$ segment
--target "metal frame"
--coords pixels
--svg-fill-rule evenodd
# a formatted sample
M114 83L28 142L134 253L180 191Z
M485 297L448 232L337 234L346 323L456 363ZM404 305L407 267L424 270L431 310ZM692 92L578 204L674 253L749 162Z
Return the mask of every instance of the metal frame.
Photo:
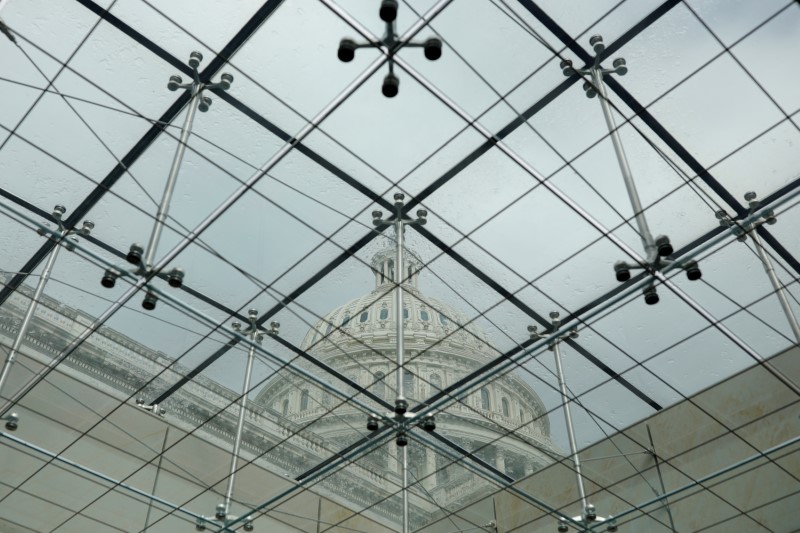
M643 114L634 108L636 103L630 95L624 96L627 94L621 86L613 80L608 81L609 87L620 95L626 103L632 107L636 112L640 114L651 129L663 139L677 155L689 163L692 168L697 170L698 176L705 181L726 201L735 208L738 217L742 217L744 209L741 205L737 205L735 200L731 201L731 196L711 176L701 165L691 158L688 152L679 145L654 119L642 108ZM222 53L217 59L221 62L231 55L235 49L243 43L246 39L271 13L281 2L267 2L259 12L237 36L226 49L228 51L223 57ZM756 245L756 249L765 265L766 269L769 258L765 253L763 245L758 237L760 235L764 237L764 240L767 240L776 252L794 268L798 268L797 260L790 255L781 247L776 246L777 241L766 231L766 228L757 227L755 230L750 230ZM88 197L86 201L81 206L84 213L90 209L93 204L122 174L125 171L118 166L112 172L103 183L103 187L98 187L94 193ZM160 132L158 127L155 126L134 148L123 161L126 159L131 163L141 154ZM22 272L30 272L34 266L43 259L48 253L52 253L53 261L59 247L50 246L48 251L48 245L46 245L35 254L27 264L28 268L23 268ZM679 2L670 1L672 2L666 2L659 8L646 18L647 22L638 24L638 29L636 33L651 23L668 10ZM25 276L19 274L8 287L4 288L0 291L0 302L6 299L11 292L17 288ZM107 21L111 21L116 17L104 10L97 12L97 6L88 0L77 0L85 6L96 12ZM455 168L448 177L444 176L438 180L430 187L424 191L423 196L431 194L434 190L453 176L461 169ZM165 113L165 117L171 114L176 115L179 110L186 104L186 101L181 102L180 97L173 106ZM316 276L311 279L305 288L312 286L317 280L322 278L330 270L322 271ZM495 143L494 138L498 138L497 137L489 138L485 144L486 148L480 148L477 150L488 150ZM476 151L476 155L470 160L469 158L460 164L462 168L470 163L479 156L481 152ZM699 308L695 305L693 307L710 320L714 320L714 317L711 316L701 308ZM770 280L773 284L776 290L776 294L782 294L782 287L774 283L773 276L770 276ZM586 53L572 41L568 44L573 51L577 48L584 56ZM560 86L560 90L564 90L576 80L567 80ZM413 205L422 200L418 198L414 199L406 205L406 209L410 209ZM531 9L529 6L536 6L532 2L520 0L522 5ZM746 350L758 360L765 364L760 356L751 350ZM291 139L290 143L298 147L302 146L299 139ZM555 31L556 37L562 38L567 35L563 30L560 33ZM699 246L695 248L695 252L699 249L703 249L707 248L702 241ZM72 224L83 215L73 215L69 220L75 219ZM793 332L798 336L796 320L794 322ZM716 242L713 235L704 243ZM624 294L630 292L623 288L616 294ZM663 282L669 282L662 274L658 279ZM125 32L130 35L135 34L135 30L129 29ZM346 252L341 257L341 262L349 256ZM743 224L747 224L747 218L743 218L739 223ZM533 14L542 20L542 13L539 9L539 15ZM116 26L125 25L122 22L117 20ZM686 301L688 297L678 295L691 305L690 301ZM164 53L160 54L163 59L170 60L169 57L165 57ZM151 51L159 54L158 50L150 47ZM362 239L364 245L371 239ZM631 284L627 286L628 288L636 284L635 280ZM402 396L402 386L397 388ZM746 348L745 344L741 342L740 347ZM262 318L267 321L268 317L265 314ZM254 348L251 342L250 351L252 352ZM569 318L574 318L576 324L578 316ZM555 26L551 20L549 26ZM215 71L221 65L215 65ZM796 386L791 389L797 392ZM787 320L791 320L787 312ZM555 96L549 96L551 101ZM603 302L598 306L604 307ZM139 37L143 40L147 41L140 35ZM114 172L119 173L114 177ZM787 196L791 197L795 195L790 194ZM607 301L615 301L613 298ZM554 333L558 329L554 327ZM764 453L772 453L769 450ZM588 313L589 316L595 313ZM767 270L769 276L770 269ZM398 339L402 339L401 334ZM763 260L766 256L767 261ZM612 47L606 50L608 52ZM548 102L545 102L541 105L544 105ZM401 351L399 349L398 354L399 355ZM733 337L731 340L736 341ZM172 119L164 121L168 122ZM751 215L750 220L753 220ZM402 323L402 320L397 321ZM529 353L529 350L524 351ZM240 412L243 412L243 407ZM751 212L750 215L755 214ZM718 232L716 235L720 235Z

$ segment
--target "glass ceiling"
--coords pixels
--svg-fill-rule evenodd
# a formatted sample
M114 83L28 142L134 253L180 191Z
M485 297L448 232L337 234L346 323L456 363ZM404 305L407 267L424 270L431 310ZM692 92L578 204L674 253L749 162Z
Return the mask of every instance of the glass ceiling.
M715 1L400 0L391 37L375 0L242 0L238 2L122 0L1 1L0 234L4 251L0 265L0 344L16 358L0 388L1 416L19 415L18 430L1 432L0 523L4 531L180 531L202 522L209 531L403 531L402 494L409 499L409 531L550 531L607 530L608 521L584 522L553 347L559 347L586 488L600 516L616 515L620 529L789 531L798 527L798 356L800 300L800 93L795 51L800 43L800 3L789 1ZM394 193L403 193L400 216L410 222L420 208L427 211L426 225L408 225L403 248L418 261L418 286L385 282L374 258L395 245L395 230L373 224L373 211L396 215ZM407 335L403 383L414 424L393 414L398 394L394 298L405 293ZM228 517L213 516L227 489L248 353L255 356ZM351 62L336 59L343 38L362 43ZM141 244L147 269L125 262L132 243ZM429 60L420 43L441 42L441 59ZM659 257L652 238L668 235L673 250ZM434 415L439 429L426 432L416 425L423 415ZM186 273L178 288L165 283L177 267ZM400 475L403 453L410 457L406 491ZM631 267L629 279L614 279L620 260ZM399 84L396 96L385 96L390 71ZM22 319L33 297L39 304L29 325ZM169 176L176 177L170 203L162 203ZM752 485L765 489L758 498L741 497ZM172 93L166 83L177 74L184 84ZM369 416L381 419L377 432L366 429ZM153 310L142 308L146 294L158 300ZM195 72L189 61L194 51L203 55ZM703 277L689 280L694 260ZM407 429L408 447L395 445ZM150 238L161 220L160 241Z

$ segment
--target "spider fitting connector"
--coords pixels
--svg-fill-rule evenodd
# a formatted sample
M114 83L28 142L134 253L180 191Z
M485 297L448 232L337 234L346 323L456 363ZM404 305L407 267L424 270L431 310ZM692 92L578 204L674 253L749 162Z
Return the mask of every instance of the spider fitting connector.
M747 240L747 234L764 224L773 225L777 223L777 218L773 209L768 209L762 214L760 219L750 224L744 224L731 217L725 210L720 210L716 212L716 216L721 226L731 229L738 241L743 242ZM761 208L761 204L757 199L757 193L750 191L744 195L744 199L749 203L748 215L752 215L756 211Z
M429 38L423 42L400 41L396 32L395 20L397 16L398 4L397 0L382 0L379 11L379 16L386 26L385 34L380 41L359 43L349 38L345 38L340 41L337 53L339 60L343 62L349 62L354 59L356 48L378 48L385 47L388 54L389 71L383 80L382 89L383 95L389 98L395 97L399 91L399 80L394 73L394 66L393 55L402 47L423 47L426 59L433 61L439 59L442 54L442 42L439 38L433 37Z

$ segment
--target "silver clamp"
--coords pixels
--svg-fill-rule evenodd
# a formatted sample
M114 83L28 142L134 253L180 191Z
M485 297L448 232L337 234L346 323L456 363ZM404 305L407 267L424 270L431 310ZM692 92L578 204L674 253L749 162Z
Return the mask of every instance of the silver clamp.
M1 420L5 421L5 428L9 431L17 431L19 422L19 415L15 412L13 412L0 419Z
M777 218L773 209L768 209L761 215L761 219L749 224L743 224L733 218L724 210L720 210L715 213L720 225L730 229L736 237L738 241L742 242L746 241L749 232L764 224L773 225L777 223ZM750 191L743 195L749 206L748 214L752 214L761 208L761 204L757 199L757 193Z
M391 226L398 220L404 225L417 225L424 226L427 222L428 211L425 209L418 209L416 213L417 219L403 218L402 211L405 195L402 193L395 193L393 197L394 199L394 218L383 219L383 211L376 210L371 213L373 218L373 225L377 228Z
M156 415L162 417L166 414L166 410L158 405L158 404L146 405L143 398L140 397L136 399L136 406L143 410L151 412Z
M594 504L587 504L582 515L572 517L571 520L580 524L586 527L590 526L594 523L601 523L606 525L605 531L613 533L618 532L618 526L613 516L604 517L596 515L596 510ZM565 533L569 531L569 522L563 517L559 519L557 530L560 533ZM597 529L592 528L591 531L596 531Z
M581 75L591 75L597 71L600 75L613 74L623 76L627 74L628 70L625 59L621 57L614 59L612 63L612 68L603 68L600 66L601 56L605 50L605 46L601 35L595 35L590 38L590 43L595 53L593 64L591 66L579 69L574 67L572 60L565 60L560 63L563 75L569 77L576 74ZM588 81L583 84L583 88L588 98L595 98L598 94L598 87Z
M224 502L217 505L214 517L207 517L197 518L195 524L195 529L198 531L205 531L208 525L216 527L220 527L227 531L227 525L239 518L238 516L228 514ZM248 516L245 520L242 525L243 530L249 532L254 531L253 519L252 516Z
M207 112L212 103L211 98L200 94L204 89L219 89L225 91L229 90L233 80L233 75L226 73L220 74L220 81L215 83L205 83L201 82L198 68L203 58L202 54L198 51L193 51L190 55L188 63L192 70L192 81L184 84L182 78L178 75L174 75L170 76L167 87L171 91L176 91L179 89L186 89L191 91L192 96L201 97L198 106L198 110L202 112Z
M529 325L527 329L530 335L530 338L535 340L552 337L548 345L548 349L552 351L554 349L555 343L565 340L578 338L579 334L576 328L574 328L558 336L553 336L545 332L539 332L537 325ZM549 315L551 319L552 329L553 332L557 331L561 323L560 317L560 313L556 311L551 311Z
M265 331L258 326L257 321L258 311L255 309L249 309L248 314L248 319L249 325L243 329L242 324L235 320L231 325L232 329L241 334L248 337L257 344L260 344L264 337L265 333L273 336L277 335L280 325L278 322L272 322L270 331Z
M67 209L62 205L56 205L53 210L52 214L58 229L58 231L65 242L65 248L69 251L74 251L75 247L73 244L78 242L77 236L88 236L95 227L94 223L86 219L80 228L66 228L64 225L63 216ZM49 223L45 223L44 227L40 227L36 232L42 236L48 236L52 239L56 237L49 233L45 228L49 227Z

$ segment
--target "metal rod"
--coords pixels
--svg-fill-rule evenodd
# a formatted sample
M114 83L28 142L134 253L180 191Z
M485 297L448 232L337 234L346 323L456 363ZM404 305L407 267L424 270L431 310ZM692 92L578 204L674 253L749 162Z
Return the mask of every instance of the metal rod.
M408 533L409 529L409 513L408 490L408 446L402 446L402 498L403 502L402 521L402 533Z
M404 400L404 337L403 294L401 285L403 277L402 267L403 255L403 221L399 217L395 222L396 244L396 262L394 271L395 291L395 305L397 348L397 400Z
M72 467L82 472L102 480L122 489L160 504L196 519L203 519L202 515L197 514L173 503L112 478L98 471L92 469L81 464L65 458L60 455L38 446L5 432L0 431L0 436L27 448L35 451L52 459Z
M570 409L567 388L562 367L560 350L559 345L561 340L557 339L553 344L553 348L559 385L562 401L562 406L565 418L572 460L574 465L574 469L576 476L579 495L583 511L587 506L586 494L581 472L581 467Z
M486 530L490 532L496 533L499 531L500 527L497 510L497 500L496 495L492 497L494 524L492 528L490 524L486 526Z
M159 457L153 485L152 493L154 496L156 492L164 455L167 445L169 433L169 425L165 431L161 452ZM149 522L152 508L152 500L149 500L143 532L146 532L149 526Z
M753 240L756 251L760 259L788 321L797 342L800 343L800 325L798 325L797 319L786 296L784 287L777 276L772 262L769 256L766 252L762 241L758 233L757 228L752 228L749 233Z
M49 279L58 254L61 247L59 242L64 236L68 234L68 230L62 230L56 240L56 244L50 253L33 295L23 319L22 323L4 364L0 378L0 396L10 373L20 347L26 335L29 325L37 307L46 284Z
M192 87L192 95L171 166L163 195L157 213L155 221L148 245L144 265L148 269L153 266L153 262L160 238L169 210L171 199L173 195L181 165L188 142L197 108L201 98L202 87L195 83Z
M396 236L396 259L394 272L395 290L396 296L395 300L397 364L397 403L406 400L404 394L405 383L404 368L404 327L403 304L403 290L401 285L403 278L403 261L404 223L402 219L402 201L397 201L396 206L396 220L394 224ZM407 446L402 446L401 472L402 480L402 533L408 533L409 522L408 517L408 455Z
M656 247L645 216L641 202L618 131L617 126L610 107L601 69L594 67L591 71L593 82L599 93L599 99L611 139L626 188L633 210L635 219L644 247L647 260L651 261L657 257Z
M665 485L660 465L659 457L656 452L651 430L649 424L645 424L651 448L651 450L659 480L662 494L666 493ZM665 498L664 501L664 506L667 512L670 524L671 530L675 533L677 532L670 506L669 500Z
M235 476L237 471L238 462L238 458L240 450L247 402L247 396L250 390L250 385L254 359L255 359L255 348L253 344L249 348L246 369L240 402L237 425L232 455L231 459L230 472L228 479L224 502L226 515L229 511L234 487ZM250 337L253 342L257 342L258 331L254 326L250 333Z
M321 513L322 499L319 495L318 497L317 516L316 533L321 533Z

